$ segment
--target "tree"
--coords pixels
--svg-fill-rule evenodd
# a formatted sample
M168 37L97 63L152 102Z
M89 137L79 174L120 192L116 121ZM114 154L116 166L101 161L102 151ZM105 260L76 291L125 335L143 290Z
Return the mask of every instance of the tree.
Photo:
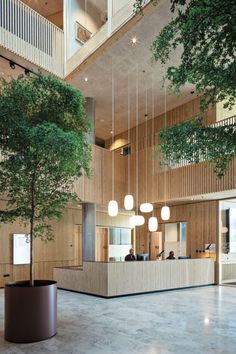
M195 84L196 93L202 97L200 109L205 110L210 104L215 104L224 100L224 107L232 108L236 101L236 0L227 0L223 1L217 0L171 0L171 10L175 16L159 33L152 44L151 48L154 60L159 61L163 64L168 62L176 48L180 47L182 51L180 64L176 66L170 65L167 70L164 78L170 81L170 89L174 92L178 92L187 83ZM195 138L196 144L190 149L187 144L183 145L181 151L194 161L196 155L200 153L204 161L217 162L216 169L219 177L223 175L236 150L235 141L232 137L233 126L217 127L210 130L212 135L220 139L223 135L225 144L223 149L220 140L214 141L213 147L211 137L207 132L211 128L195 125ZM175 132L177 128L175 126L172 131L160 134L160 141L166 161L171 157L176 158L174 155L176 146L165 138ZM194 124L186 123L178 126L178 132L184 132L187 128L192 129ZM135 4L135 12L140 12L145 1L137 0ZM204 149L197 153L198 146L202 146L204 136L205 140ZM227 155L226 163L222 162ZM214 156L212 161L208 156Z
M67 202L77 198L73 190L73 181L83 173L89 176L89 164L91 157L90 148L86 141L86 135L90 130L90 123L85 114L83 97L79 91L51 77L38 76L27 78L22 76L8 83L4 80L0 89L0 146L2 158L0 162L0 193L5 193L7 201L5 209L0 211L0 221L5 222L12 222L17 219L29 226L29 232L31 240L30 282L33 286L33 253L34 238L39 237L46 242L53 239L52 230L49 219L61 217Z

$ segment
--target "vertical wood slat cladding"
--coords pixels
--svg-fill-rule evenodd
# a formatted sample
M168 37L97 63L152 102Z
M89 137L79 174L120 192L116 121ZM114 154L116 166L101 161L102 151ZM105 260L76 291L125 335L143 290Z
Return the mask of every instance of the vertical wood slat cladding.
M92 170L92 176L89 178L82 176L75 182L74 186L74 190L78 195L81 201L91 202L95 202L97 204L107 204L112 197L112 155L111 151L102 148L94 145L92 145L92 160L90 165ZM126 193L127 185L127 158L117 152L114 154L115 168L114 180L115 192L115 198L118 202L123 204L123 198Z
M51 242L45 243L39 239L35 239L35 278L40 279L51 279L53 276L53 268L56 267L76 265L82 265L82 214L81 209L67 208L65 211L62 219L51 222L55 236L55 240ZM0 287L3 287L6 282L29 279L29 265L13 265L13 233L25 233L29 232L28 228L21 225L17 222L10 224L1 224L0 231ZM104 212L97 212L97 225L107 227L112 226L125 227L129 227L129 215L120 214L115 218L111 218ZM0 202L0 208L4 207L4 203Z
M205 250L205 244L218 242L218 201L209 201L207 202L203 202L179 205L170 207L170 220L166 223L183 222L187 222L187 255L192 258L205 257L209 255L201 251ZM137 253L142 252L149 252L149 238L148 225L147 221L149 216L144 216L146 220L145 225L137 228L136 233L136 247ZM159 220L158 232L162 232L164 224L161 219L160 215L161 209L159 208L154 210L154 214Z
M147 200L153 203L163 201L166 199L170 201L186 197L233 189L236 189L236 179L234 178L236 170L236 159L235 157L230 165L230 169L222 179L218 180L213 170L213 165L204 162L194 165L189 165L166 171L166 195L164 195L164 188L165 172L160 166L160 157L155 148L158 142L157 132L164 127L164 114L154 117L154 123L152 119L148 120L148 135L146 138L146 130L145 123L139 124L138 180L138 194L137 199L139 204ZM167 114L167 127L193 118L200 114L199 108L200 98L197 98L166 113ZM131 171L130 175L131 181L131 193L136 196L136 159L136 149L135 145L136 139L136 129L132 128L130 132L131 154ZM205 124L215 123L216 119L216 108L211 106L205 114L204 120ZM115 137L118 139L127 139L127 131ZM148 171L147 176L147 199L146 196L146 170ZM146 145L148 159L146 168ZM110 143L110 139L106 144L107 148ZM154 124L154 135L153 132L153 122Z
M158 137L152 134L153 120L148 120L148 138L145 137L146 132L145 123L139 125L138 191L137 199L139 204L147 200L151 202L164 201L165 198L170 201L175 199L231 189L236 188L236 180L234 177L236 169L236 158L231 164L230 169L222 180L217 180L216 175L214 174L212 165L203 162L196 165L190 165L179 168L168 170L166 173L166 197L164 194L164 185L165 173L159 164L160 158L153 145L157 143ZM93 175L90 180L82 176L75 184L75 190L82 201L93 202L105 205L112 197L112 175L111 171L112 157L111 151L96 146L92 146L92 154L93 158L91 166L93 169ZM128 177L127 164L127 157L119 155L117 151L115 154L115 198L121 206L122 205L124 196L127 192L127 181ZM167 112L167 126L179 123L187 119L191 119L199 114L199 105L200 99L198 98ZM135 144L135 140L136 132L134 127L131 131L131 152L130 159L131 167L130 172L131 188L130 192L136 196L136 168L137 164ZM216 112L215 107L211 107L205 114L205 121L207 124L215 122ZM164 127L164 114L154 118L154 131L156 132ZM147 147L147 199L146 196L146 145ZM127 131L116 137L119 138L127 138Z
M199 109L200 105L200 98L196 98L171 110L167 111L166 118L166 123L167 127L184 122L184 121L191 120L200 115L203 115L205 124L211 124L216 122L216 110L215 106L211 106L207 111L202 114ZM165 127L165 113L158 115L154 118L154 131L155 133L159 131ZM144 141L146 136L146 123L140 123L138 131L139 139L139 143L141 146L144 145ZM136 129L135 127L130 130L130 142L135 144L136 138ZM152 119L148 119L148 137L152 136L153 123ZM123 133L116 135L115 139L127 139L128 136L127 131L123 132ZM111 138L105 142L106 148L109 148L111 144Z

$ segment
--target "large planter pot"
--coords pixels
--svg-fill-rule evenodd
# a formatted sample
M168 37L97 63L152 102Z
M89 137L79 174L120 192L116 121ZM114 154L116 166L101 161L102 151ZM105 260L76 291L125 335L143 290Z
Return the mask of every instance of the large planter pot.
M29 281L22 281L9 283L5 285L5 339L8 341L20 343L26 343L44 340L49 338L55 335L57 331L57 284L55 281L47 280L34 280L34 287L31 287Z

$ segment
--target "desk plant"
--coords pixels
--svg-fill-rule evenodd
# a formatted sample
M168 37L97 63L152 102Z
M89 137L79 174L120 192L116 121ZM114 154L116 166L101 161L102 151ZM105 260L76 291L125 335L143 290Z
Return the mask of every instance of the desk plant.
M76 198L73 188L74 179L79 177L82 173L89 174L89 164L91 156L89 146L86 141L86 135L90 129L90 123L86 117L84 106L84 99L80 91L52 77L39 74L28 78L21 76L10 82L3 81L0 90L0 148L1 152L0 171L0 193L6 197L6 208L0 211L0 221L8 223L17 219L28 227L28 232L31 236L30 249L30 282L25 282L24 287L38 287L34 280L34 238L39 237L46 242L54 239L49 219L61 217L67 202ZM27 334L23 339L11 334L7 333L5 338L15 341L28 341Z

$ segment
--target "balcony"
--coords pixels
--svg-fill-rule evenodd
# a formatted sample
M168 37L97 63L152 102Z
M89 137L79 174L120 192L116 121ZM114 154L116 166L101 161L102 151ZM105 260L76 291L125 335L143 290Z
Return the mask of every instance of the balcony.
M64 35L63 31L31 8L19 0L0 0L0 46L20 56L34 64L63 79L64 73Z

